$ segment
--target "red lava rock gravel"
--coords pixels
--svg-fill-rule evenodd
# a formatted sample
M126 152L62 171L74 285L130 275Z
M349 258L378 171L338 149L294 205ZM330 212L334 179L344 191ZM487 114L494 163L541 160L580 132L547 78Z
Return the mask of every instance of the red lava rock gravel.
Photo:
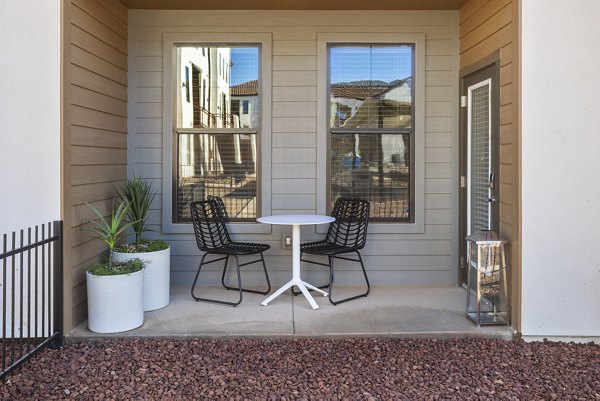
M88 342L65 346L62 350L45 350L7 377L6 381L0 384L0 397L4 400L45 400L68 399L91 400L408 400L498 400L600 400L600 346L594 344L510 342L484 339L458 339L446 340L424 339L358 338L354 339L281 339L189 340L123 339Z

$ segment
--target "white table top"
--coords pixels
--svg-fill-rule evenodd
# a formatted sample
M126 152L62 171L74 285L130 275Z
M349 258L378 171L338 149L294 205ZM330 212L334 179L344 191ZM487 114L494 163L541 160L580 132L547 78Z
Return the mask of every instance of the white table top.
M336 220L334 217L323 215L306 215L295 214L291 215L286 215L264 216L256 219L258 222L262 223L278 225L304 225L321 224L330 223Z

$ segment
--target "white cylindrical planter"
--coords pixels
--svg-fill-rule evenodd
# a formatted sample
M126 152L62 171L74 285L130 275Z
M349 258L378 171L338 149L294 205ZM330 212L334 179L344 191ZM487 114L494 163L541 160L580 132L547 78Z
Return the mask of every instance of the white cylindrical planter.
M134 329L142 325L144 320L143 301L143 270L134 273L110 276L98 276L87 273L88 317L88 326L91 331L98 333L115 333Z
M144 311L150 311L162 308L169 304L170 294L170 247L160 251L140 253L129 253L113 252L113 258L114 262L123 262L132 259L139 259L143 261L145 266L144 271Z

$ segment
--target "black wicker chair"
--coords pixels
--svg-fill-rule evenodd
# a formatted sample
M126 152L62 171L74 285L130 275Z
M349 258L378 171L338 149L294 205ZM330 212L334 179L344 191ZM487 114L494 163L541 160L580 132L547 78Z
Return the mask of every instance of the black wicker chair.
M330 224L325 240L301 244L301 261L329 267L329 284L319 288L328 288L330 302L334 305L362 297L366 297L370 291L370 285L364 265L359 250L365 246L368 226L370 204L366 200L347 198L338 198L335 203L331 214L336 220ZM360 263L367 287L366 292L337 301L332 298L334 274L334 259L341 259L353 261ZM303 258L304 254L328 256L328 264ZM357 258L352 258L345 255L349 253L356 253Z
M234 306L241 304L244 292L256 293L265 295L270 292L271 286L264 259L263 252L271 247L266 244L235 242L231 240L225 223L226 219L226 213L222 200L212 196L210 200L191 202L190 207L197 245L200 250L204 252L192 285L191 294L196 301L203 301ZM237 302L232 302L221 300L200 297L196 295L195 291L201 269L204 265L216 262L225 260L221 280L224 289L239 291L239 298ZM268 288L265 292L242 288L240 267L262 262ZM234 257L236 264L238 283L237 287L228 286L225 282L226 270L230 255ZM260 255L259 259L240 264L239 256ZM205 262L206 257L210 255L221 255L221 257Z
M223 219L225 223L228 223L230 219L225 205L224 202L221 197L213 195L208 195L206 200L213 201L214 201L218 207Z

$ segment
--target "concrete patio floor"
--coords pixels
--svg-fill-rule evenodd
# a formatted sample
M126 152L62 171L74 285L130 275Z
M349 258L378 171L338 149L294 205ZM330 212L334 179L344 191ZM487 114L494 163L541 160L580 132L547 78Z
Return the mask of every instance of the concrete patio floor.
M190 295L189 287L175 286L171 288L170 304L163 309L146 312L144 324L137 329L114 334L98 334L89 331L85 321L65 337L66 341L73 342L89 339L120 337L178 337L182 338L199 337L330 337L369 336L426 337L447 338L461 336L512 339L513 329L506 326L483 326L479 328L465 317L466 291L457 286L431 287L405 286L373 287L369 296L334 306L330 304L327 298L314 294L320 309L313 310L303 296L293 296L288 292L283 294L265 307L259 303L267 296L245 293L243 301L238 307L233 307L194 301ZM214 287L203 287L203 296L236 298L236 292ZM336 291L336 298L359 292L359 288L345 287Z

